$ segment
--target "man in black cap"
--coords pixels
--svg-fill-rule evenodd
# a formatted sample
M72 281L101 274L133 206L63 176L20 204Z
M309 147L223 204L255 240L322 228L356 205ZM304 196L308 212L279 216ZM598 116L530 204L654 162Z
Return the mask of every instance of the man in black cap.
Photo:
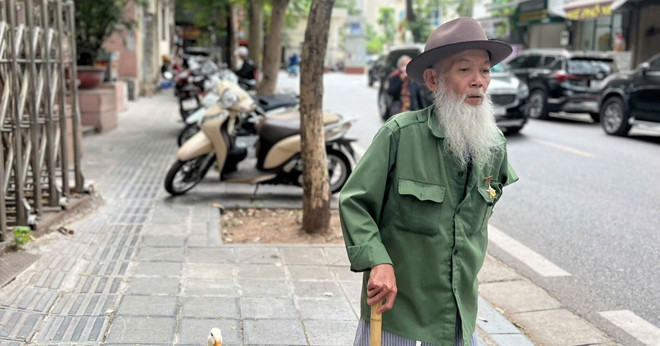
M435 95L434 105L419 111L405 112L390 119L379 131L340 194L340 212L343 232L352 271L364 272L361 314L355 345L367 345L369 340L369 318L372 306L382 302L378 312L382 314L382 344L393 345L437 344L442 345L476 345L475 330L478 294L477 274L483 263L488 240L487 225L495 204L500 200L503 188L519 178L508 162L505 139L495 123L493 105L486 91L490 81L490 68L508 56L513 49L506 43L488 39L478 22L471 18L460 18L441 25L429 36L424 52L407 64L407 74L417 82L424 83Z

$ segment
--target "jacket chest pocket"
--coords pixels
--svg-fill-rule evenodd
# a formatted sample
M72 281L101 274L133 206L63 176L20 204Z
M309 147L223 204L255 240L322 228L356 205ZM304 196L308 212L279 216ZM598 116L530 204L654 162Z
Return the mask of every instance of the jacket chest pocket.
M497 183L493 183L488 185L493 187L487 188L478 188L478 196L476 196L477 202L476 202L479 207L478 209L483 211L481 214L477 214L477 219L479 221L472 230L471 234L479 233L484 231L487 227L489 219L493 212L493 208L495 203L499 197L501 193L501 184Z
M445 186L429 183L403 179L398 180L399 217L394 220L397 225L397 229L419 234L434 235L439 231L439 226L441 214L441 210L445 195Z

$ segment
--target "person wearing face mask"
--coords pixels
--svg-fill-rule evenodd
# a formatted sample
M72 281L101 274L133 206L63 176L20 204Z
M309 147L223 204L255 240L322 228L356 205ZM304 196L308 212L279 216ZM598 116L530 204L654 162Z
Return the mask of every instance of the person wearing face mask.
M397 60L397 69L390 74L388 78L388 84L387 93L392 97L392 101L389 114L393 115L407 111L416 110L424 108L428 105L422 94L420 87L415 81L411 80L406 72L406 68L408 64L412 59L410 56L404 55Z
M390 119L381 127L340 193L339 206L342 229L352 272L364 272L360 316L354 345L369 345L370 310L375 307L382 316L382 343L389 345L477 345L475 329L477 315L478 285L477 275L484 261L488 239L488 221L506 186L518 180L518 176L509 163L505 138L495 123L493 103L486 91L490 82L490 67L505 59L513 50L506 42L488 39L477 20L464 17L440 25L428 38L424 52L407 63L406 71L409 78L425 85L434 94L434 104L421 110L404 112Z

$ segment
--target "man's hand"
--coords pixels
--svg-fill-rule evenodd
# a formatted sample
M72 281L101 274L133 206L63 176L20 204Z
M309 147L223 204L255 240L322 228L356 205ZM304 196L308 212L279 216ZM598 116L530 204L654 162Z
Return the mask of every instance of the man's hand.
M377 312L381 314L386 311L392 309L397 292L396 279L394 273L393 266L389 264L382 264L376 266L371 269L369 280L367 286L367 301L368 305L372 306L378 302L386 300L382 307Z

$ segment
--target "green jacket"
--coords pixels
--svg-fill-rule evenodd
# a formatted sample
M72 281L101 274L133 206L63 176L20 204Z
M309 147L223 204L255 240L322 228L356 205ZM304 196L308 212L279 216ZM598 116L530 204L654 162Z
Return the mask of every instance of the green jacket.
M343 232L352 271L364 271L361 305L361 318L369 322L370 308L366 303L366 287L371 267L389 262L394 268L398 291L393 308L383 314L383 330L411 339L434 344L453 345L457 310L461 313L463 338L468 344L475 327L477 310L478 286L477 274L483 263L487 246L487 224L493 208L501 196L503 187L516 181L518 177L508 162L504 135L498 144L502 149L489 166L473 167L466 190L466 171L443 150L444 130L439 127L434 106L419 111L402 113L389 120L379 131L340 194L339 206Z

